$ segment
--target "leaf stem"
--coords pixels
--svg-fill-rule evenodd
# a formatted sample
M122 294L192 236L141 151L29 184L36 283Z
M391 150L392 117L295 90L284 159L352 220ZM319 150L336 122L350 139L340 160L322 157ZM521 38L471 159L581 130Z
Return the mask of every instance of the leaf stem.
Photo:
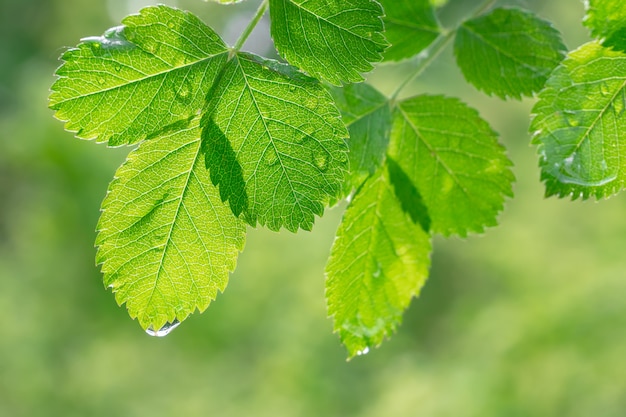
M400 84L391 97L391 101L394 102L405 87L412 82L423 73L423 72L440 54L450 42L464 21L473 18L482 14L494 5L498 0L485 0L482 4L452 30L443 30L440 34L427 49L421 52L418 56L419 61L412 74Z
M238 52L243 46L250 35L254 29L258 24L267 10L269 5L269 0L263 0L263 1L257 10L253 18L243 32L237 41L233 48L233 52Z

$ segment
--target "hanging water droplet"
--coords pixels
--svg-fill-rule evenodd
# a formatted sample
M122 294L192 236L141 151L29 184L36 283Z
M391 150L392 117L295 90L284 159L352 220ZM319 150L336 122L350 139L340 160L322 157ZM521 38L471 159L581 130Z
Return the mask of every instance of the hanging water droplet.
M267 165L271 166L275 165L278 161L278 156L274 147L269 147L265 152L263 156L264 161Z
M313 160L314 164L319 170L324 171L328 168L328 163L330 159L330 154L324 149L320 147L320 148L313 152Z
M370 350L369 347L365 347L365 348L356 352L357 356L360 356L368 354Z
M155 331L151 325L147 330L146 328L146 333L151 336L158 337L163 337L167 335L180 325L180 321L177 320L179 319L174 319L174 321L170 323L169 322L164 325L159 329Z

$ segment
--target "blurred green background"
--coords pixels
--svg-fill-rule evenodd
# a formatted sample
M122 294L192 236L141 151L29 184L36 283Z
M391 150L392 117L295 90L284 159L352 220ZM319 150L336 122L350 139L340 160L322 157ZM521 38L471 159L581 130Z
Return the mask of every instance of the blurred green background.
M420 298L413 302L398 333L381 347L349 363L325 313L323 268L342 209L331 209L311 233L290 234L253 230L226 292L203 314L194 314L166 339L149 338L104 289L94 261L95 227L106 186L129 149L112 149L72 138L47 108L47 94L60 53L83 37L98 35L150 1L133 0L1 0L0 5L0 417L45 416L473 416L626 416L626 194L600 203L544 199L534 149L529 146L528 125L532 100L505 103L483 96L464 83L449 50L406 92L455 94L473 106L499 131L515 164L516 198L508 202L499 227L465 241L436 239L431 277ZM584 7L579 0L516 1L555 23L571 50L588 39L580 24ZM260 1L250 0L235 6L221 6L196 0L166 2L196 12L232 42ZM388 93L415 63L408 62L395 67L383 67L371 76L371 82ZM453 23L474 1L454 0L441 12L443 21ZM255 51L270 54L266 21L247 45Z

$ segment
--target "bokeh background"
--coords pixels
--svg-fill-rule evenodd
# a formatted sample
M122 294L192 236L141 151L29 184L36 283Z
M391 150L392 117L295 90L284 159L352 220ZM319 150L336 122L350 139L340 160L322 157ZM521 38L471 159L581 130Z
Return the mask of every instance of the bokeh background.
M470 239L436 239L431 276L420 298L413 302L397 334L380 348L349 362L325 314L323 267L343 208L331 209L311 233L276 233L250 229L246 249L225 293L203 314L194 314L166 339L149 338L104 289L94 258L94 230L108 182L129 149L113 149L72 138L47 108L47 96L60 53L83 37L98 35L150 1L140 0L0 0L0 417L60 416L286 416L453 416L625 416L626 408L626 194L598 203L545 199L527 129L532 100L506 103L481 95L464 82L448 50L406 93L443 93L462 97L498 130L516 167L515 199L509 201L497 227ZM230 7L194 0L165 2L196 12L232 43L260 2L249 0ZM555 24L572 50L589 38L581 23L583 4L577 0L507 2L529 7ZM389 93L415 63L409 62L396 66L383 66L370 77L372 84ZM451 24L479 1L453 0L440 12L443 22ZM248 49L272 56L266 21L248 42Z

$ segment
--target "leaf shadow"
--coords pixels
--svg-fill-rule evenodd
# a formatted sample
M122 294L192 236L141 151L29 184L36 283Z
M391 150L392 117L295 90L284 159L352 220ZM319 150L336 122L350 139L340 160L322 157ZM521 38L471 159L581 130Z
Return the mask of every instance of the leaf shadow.
M390 180L394 188L396 196L400 202L403 210L408 213L414 223L419 224L425 232L430 232L431 221L428 210L418 189L413 184L407 175L393 158L387 157L387 164Z

